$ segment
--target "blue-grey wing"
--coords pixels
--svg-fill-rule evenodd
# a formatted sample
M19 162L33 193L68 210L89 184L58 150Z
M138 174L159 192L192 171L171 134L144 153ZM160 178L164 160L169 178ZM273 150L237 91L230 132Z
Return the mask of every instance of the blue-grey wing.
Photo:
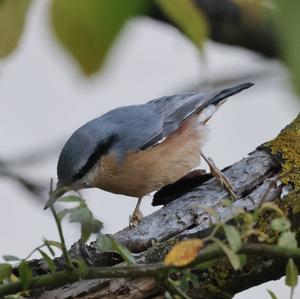
M179 128L182 123L192 115L194 114L198 107L205 97L205 94L199 93L193 92L195 93L187 93L179 95L168 96L157 99L151 101L147 104L148 106L152 105L156 107L158 114L155 116L160 119L160 126L153 131L151 136L144 140L143 144L141 144L140 149L142 150L152 146L169 136Z
M154 145L163 139L169 136L178 129L185 120L199 112L208 105L217 104L228 97L252 86L252 83L245 83L234 87L215 92L207 93L195 92L165 97L151 101L147 105L156 105L159 115L156 116L160 119L160 125L155 127L155 131L153 133L139 148L143 150Z

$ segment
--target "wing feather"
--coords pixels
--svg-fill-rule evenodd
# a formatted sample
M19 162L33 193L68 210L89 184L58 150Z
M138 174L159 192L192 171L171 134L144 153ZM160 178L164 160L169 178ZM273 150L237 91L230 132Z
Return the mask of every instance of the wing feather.
M215 92L207 93L197 92L193 92L165 97L155 100L149 102L150 105L156 104L160 113L163 113L163 120L162 125L157 132L156 132L147 140L144 143L141 147L142 150L155 145L171 135L173 133L181 126L183 122L209 105L213 104L217 104L230 96L235 94L254 85L253 83L244 83L230 88Z

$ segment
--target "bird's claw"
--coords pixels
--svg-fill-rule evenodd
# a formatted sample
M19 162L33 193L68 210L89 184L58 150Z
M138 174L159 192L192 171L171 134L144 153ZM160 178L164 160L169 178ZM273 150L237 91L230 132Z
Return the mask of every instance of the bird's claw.
M228 178L217 168L215 164L211 158L208 158L209 162L208 164L210 169L211 174L219 181L223 188L225 188L229 193L234 200L237 199L237 196L233 189L231 184Z
M143 215L141 211L139 210L141 209L135 209L133 213L129 218L129 226L130 228L137 227L139 223L140 223L143 217Z

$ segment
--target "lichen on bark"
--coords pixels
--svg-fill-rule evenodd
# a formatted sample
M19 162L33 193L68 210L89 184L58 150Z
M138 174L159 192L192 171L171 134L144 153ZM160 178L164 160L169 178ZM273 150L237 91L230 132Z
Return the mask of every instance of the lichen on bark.
M281 131L281 132L276 138L265 144L263 146L264 149L268 150L275 160L277 160L281 168L280 170L279 177L282 183L286 185L292 185L293 188L288 193L285 197L284 201L279 201L278 203L281 208L287 213L291 211L295 214L300 213L300 114L298 114L294 121Z
M295 120L284 129L282 131L275 139L265 145L270 148L271 152L275 159L279 159L281 167L280 178L283 184L292 184L296 192L300 191L300 115L299 113Z

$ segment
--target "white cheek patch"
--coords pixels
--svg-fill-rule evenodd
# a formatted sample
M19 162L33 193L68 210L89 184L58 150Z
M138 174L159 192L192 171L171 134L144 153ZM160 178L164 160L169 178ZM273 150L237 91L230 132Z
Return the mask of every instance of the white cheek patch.
M93 186L93 185L98 173L100 172L100 163L95 163L95 165L81 178L80 182L88 186Z
M198 122L200 123L204 123L211 118L214 113L216 112L218 107L215 105L209 105L199 112L198 117Z

